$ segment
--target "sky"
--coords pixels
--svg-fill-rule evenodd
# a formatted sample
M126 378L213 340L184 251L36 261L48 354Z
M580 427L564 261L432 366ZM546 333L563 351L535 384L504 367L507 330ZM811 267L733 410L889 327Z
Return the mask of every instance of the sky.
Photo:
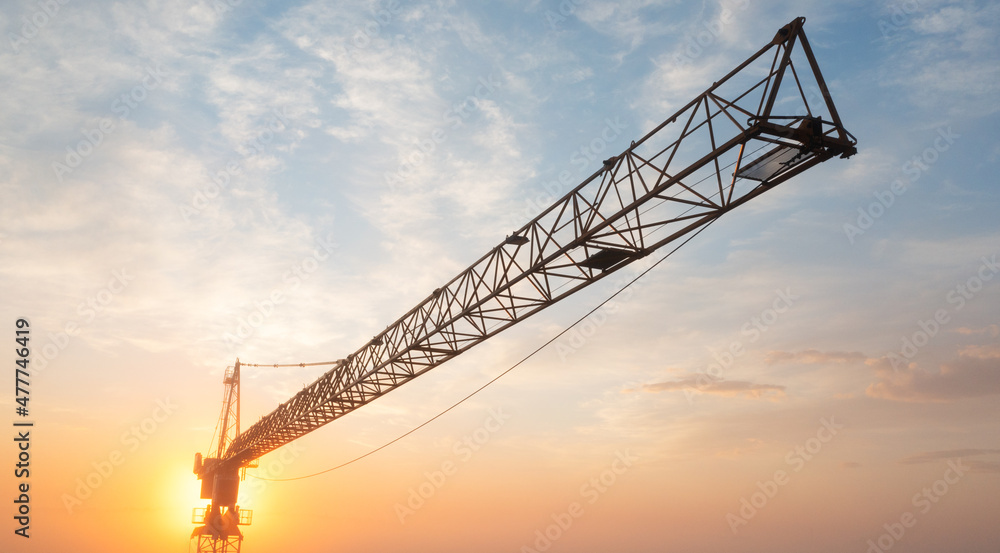
M413 434L347 467L298 481L267 481L317 473L370 452L435 416L563 331L640 272L626 268L376 401L266 456L241 485L240 507L253 510L253 524L244 528L244 551L584 552L994 552L1000 539L1000 283L997 174L1000 157L1000 4L968 1L730 1L680 2L572 0L474 2L389 0L332 2L31 0L0 6L0 305L8 380L0 404L10 428L3 452L3 552L188 551L192 508L204 506L191 465L196 452L209 453L219 415L224 371L235 362L266 364L330 361L348 355L567 191L557 177L568 171L575 184L600 167L591 146L616 155L769 41L778 29L799 15L845 126L859 140L855 157L827 161L728 214L617 298L482 392ZM321 375L324 367L246 367L242 374L242 427L246 427ZM30 323L30 400L16 404L16 320ZM28 539L17 534L21 506L29 509ZM29 476L15 472L25 442Z

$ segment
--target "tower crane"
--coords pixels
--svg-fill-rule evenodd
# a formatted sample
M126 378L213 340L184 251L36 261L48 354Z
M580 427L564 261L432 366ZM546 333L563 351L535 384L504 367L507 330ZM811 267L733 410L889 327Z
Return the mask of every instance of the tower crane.
M354 352L337 361L323 375L241 433L239 426L240 360L224 376L225 394L218 445L208 458L196 453L194 470L201 482L201 498L211 500L206 508L196 509L194 533L200 552L239 552L244 537L238 526L249 524L251 516L236 505L241 471L262 456L349 413L425 373L517 323L664 246L694 234L718 218L806 170L835 156L847 158L856 153L856 140L844 127L803 30L805 18L797 18L781 28L769 43L617 155L607 158L599 169L468 267L428 296Z

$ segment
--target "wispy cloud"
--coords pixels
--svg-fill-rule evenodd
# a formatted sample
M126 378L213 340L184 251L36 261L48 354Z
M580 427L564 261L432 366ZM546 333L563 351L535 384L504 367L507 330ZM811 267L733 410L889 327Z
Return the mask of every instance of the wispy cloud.
M988 455L1000 455L1000 449L955 449L951 450L944 450L924 452L907 457L899 461L900 464L920 464L950 459L973 457Z
M641 391L653 393L676 391L682 391L702 393L727 397L741 397L753 399L767 399L776 400L785 396L785 387L780 385L764 384L759 384L747 381L727 380L719 378L706 378L705 375L687 377L677 380L660 382L642 385Z
M0 282L12 289L19 282L25 297L11 298L11 304L39 314L38 322L56 330L69 322L87 323L72 340L105 352L125 344L156 352L187 346L207 360L219 354L221 334L280 283L284 272L313 249L319 231L278 204L271 178L310 130L309 114L316 111L308 76L293 78L296 66L266 35L220 46L212 34L224 20L242 17L238 9L223 17L205 6L155 2L87 8L71 3L16 55L0 49L0 79L21 71L1 113L0 166L10 167L0 185L4 199L0 207L5 226L4 255L17 255L23 262L0 267ZM124 270L136 278L91 320L86 302L103 289L113 271ZM180 213L228 162L240 168L196 215L185 219ZM71 173L56 179L51 165L67 156L67 148L85 149L89 154ZM113 121L114 129L80 147L81 128L93 135L102 120ZM285 299L292 304L322 278L319 274ZM112 109L124 93L136 104L125 115ZM276 110L289 116L276 134L267 127ZM248 153L248 143L268 132L263 148ZM151 68L157 71L155 88L142 85Z
M878 380L867 388L867 395L874 398L902 401L929 402L951 401L1000 394L1000 354L994 351L985 350L981 351L977 350L977 355L962 353L955 359L941 366L940 370L935 372L923 370L915 364L911 364L907 367L892 367L892 363L886 358L872 360L868 363L875 368Z
M955 329L956 333L964 335L987 335L993 337L1000 337L1000 325L992 324L987 326L978 328L970 327L960 327Z
M947 3L931 5L925 4L893 38L894 52L886 66L883 84L898 89L907 100L920 107L933 107L953 116L984 116L1000 109L992 100L1000 89L1000 70L994 62L993 51L1000 19L1000 6L990 3L984 5Z
M769 364L790 363L813 364L846 363L864 363L868 358L865 354L858 352L848 352L840 351L826 352L813 349L809 349L795 352L779 351L772 351L767 354L765 358L765 363Z
M522 138L528 132L517 106L534 104L526 89L515 92L491 43L498 39L484 31L477 20L466 14L424 6L401 5L360 47L352 38L365 28L368 12L345 5L310 4L288 11L276 24L283 37L300 49L299 55L328 69L324 84L331 96L330 122L323 124L326 133L352 145L346 177L359 184L343 191L373 231L373 241L380 249L378 268L371 269L369 279L411 297L441 285L438 281L458 271L475 257L454 254L464 248L458 237L482 247L510 232L503 216L517 186L534 175L533 161L526 156ZM483 62L476 68L454 67L450 48L459 48ZM414 276L403 288L393 281L400 272ZM446 220L457 222L460 234L451 232L440 224ZM434 271L429 273L427 259L435 259Z
M973 473L990 474L1000 474L1000 460L986 459L977 459L976 457L1000 456L1000 449L970 449L961 449L943 450L924 452L901 459L900 464L908 465L932 463L960 458L969 467L969 471Z

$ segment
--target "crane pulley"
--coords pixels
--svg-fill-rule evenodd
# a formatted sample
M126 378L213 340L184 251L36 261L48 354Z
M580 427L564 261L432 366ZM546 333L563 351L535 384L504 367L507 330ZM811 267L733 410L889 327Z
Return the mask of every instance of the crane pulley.
M239 361L227 376L220 442L213 458L196 457L196 472L203 483L201 497L212 501L195 535L216 546L239 548L238 470L254 460L382 396L560 300L664 246L700 230L723 215L811 167L836 156L846 158L856 153L854 137L845 129L802 28L805 18L798 18L778 30L772 41L619 154L608 158L597 171L426 298L353 353L335 362L330 370L243 432L239 432Z

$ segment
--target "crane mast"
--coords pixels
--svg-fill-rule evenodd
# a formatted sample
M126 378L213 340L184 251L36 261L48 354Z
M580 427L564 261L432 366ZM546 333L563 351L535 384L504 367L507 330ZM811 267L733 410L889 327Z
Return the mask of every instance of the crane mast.
M235 394L229 382L224 413L235 413L238 433L227 440L225 429L214 458L196 461L196 472L203 481L202 498L212 500L202 530L208 527L212 512L221 517L220 505L238 519L235 503L236 472L254 460L382 396L560 300L668 244L698 231L719 217L811 167L836 156L846 158L856 153L856 141L844 127L802 28L805 18L798 18L781 28L768 44L619 154L607 158L598 170L471 265L286 402L242 432L238 432L238 360Z

